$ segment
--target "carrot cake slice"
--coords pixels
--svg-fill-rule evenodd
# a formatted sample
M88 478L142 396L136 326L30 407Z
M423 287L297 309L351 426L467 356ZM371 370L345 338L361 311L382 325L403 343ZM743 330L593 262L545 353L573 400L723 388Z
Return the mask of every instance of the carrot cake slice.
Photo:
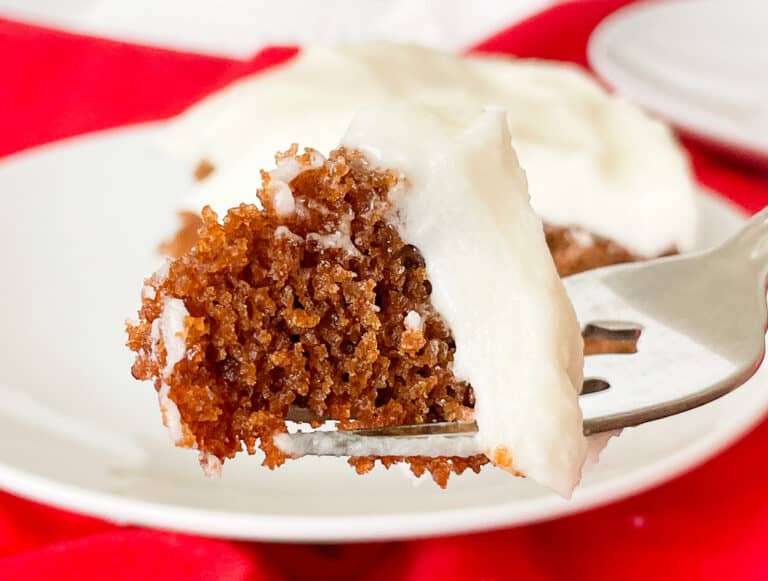
M266 466L277 467L287 459L273 438L285 430L290 409L305 408L315 417L336 420L338 428L475 420L483 455L468 457L381 458L385 462L407 460L417 475L427 470L443 486L449 474L490 463L516 474L523 474L567 496L578 483L587 449L577 397L582 385L583 347L579 326L550 254L542 224L530 206L526 180L512 147L505 111L495 109L435 108L402 105L371 109L357 114L340 145L326 157L316 150L293 147L277 157L277 168L263 174L257 197L219 215L205 207L194 244L145 281L138 323L128 325L129 346L136 354L133 376L154 382L166 426L177 445L197 449L205 472L218 473L223 461L242 451L264 450ZM359 471L368 470L375 458L352 458Z

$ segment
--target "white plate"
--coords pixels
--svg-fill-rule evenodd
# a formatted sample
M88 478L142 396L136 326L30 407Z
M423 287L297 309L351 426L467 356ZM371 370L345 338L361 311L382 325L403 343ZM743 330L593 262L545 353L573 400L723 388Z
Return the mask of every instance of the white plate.
M753 158L768 162L768 3L763 0L676 0L664 2L646 2L628 6L607 17L592 34L588 48L589 62L599 75L620 94L688 131Z
M58 506L119 521L228 537L328 541L400 538L484 529L555 517L611 501L669 479L722 449L754 424L768 406L767 372L761 371L750 383L716 403L684 415L631 430L609 446L600 465L589 472L570 503L527 481L493 469L452 479L445 491L426 481L417 486L399 470L382 470L360 477L341 459L303 459L272 472L247 455L225 465L221 481L203 478L194 451L173 448L161 423L156 397L150 384L134 382L129 373L132 356L124 346L123 320L136 311L142 279L158 265L153 248L174 228L174 205L190 188L189 170L153 147L154 125L90 135L35 150L0 162L0 246L3 250L0 314L5 341L0 358L0 486L15 493ZM724 202L702 194L703 244L716 242L738 227L744 217Z

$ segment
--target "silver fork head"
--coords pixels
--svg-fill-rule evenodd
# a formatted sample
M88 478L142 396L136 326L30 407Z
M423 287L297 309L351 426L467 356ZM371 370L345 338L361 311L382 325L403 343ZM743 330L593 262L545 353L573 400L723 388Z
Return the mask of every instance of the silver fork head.
M635 355L596 355L585 359L585 376L605 379L610 385L609 389L582 397L580 401L584 415L586 433L601 432L635 425L684 411L713 400L741 384L754 374L763 358L768 310L766 306L765 285L768 262L768 210L764 210L750 221L745 228L725 244L709 251L595 270L564 279L565 285L582 324L598 321L619 321L642 329Z

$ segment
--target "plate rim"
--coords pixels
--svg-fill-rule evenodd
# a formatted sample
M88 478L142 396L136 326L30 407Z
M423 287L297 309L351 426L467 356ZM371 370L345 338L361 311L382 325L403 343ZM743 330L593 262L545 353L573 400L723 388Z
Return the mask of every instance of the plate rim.
M409 514L396 513L387 515L323 516L270 515L191 508L127 498L117 494L99 492L34 475L0 463L0 487L20 497L62 509L106 520L119 525L136 525L163 530L238 540L308 543L391 541L486 531L544 522L583 512L625 499L664 484L699 466L720 453L754 429L766 415L766 409L762 408L756 413L749 414L747 422L733 422L729 430L700 439L697 443L627 476L591 486L589 490L569 502L550 494L525 502L534 506L521 511L517 501L486 506ZM409 517L413 522L406 526L402 521ZM438 526L433 520L438 514L441 518ZM269 530L268 535L259 532Z

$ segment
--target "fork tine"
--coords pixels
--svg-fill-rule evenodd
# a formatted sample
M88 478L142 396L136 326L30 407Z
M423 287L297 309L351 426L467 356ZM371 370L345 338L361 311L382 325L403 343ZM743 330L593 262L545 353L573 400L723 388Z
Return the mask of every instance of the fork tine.
M433 423L393 426L387 426L375 428L365 428L347 431L362 436L370 437L375 436L397 437L404 436L421 436L444 435L470 433L478 431L476 422L437 422Z

